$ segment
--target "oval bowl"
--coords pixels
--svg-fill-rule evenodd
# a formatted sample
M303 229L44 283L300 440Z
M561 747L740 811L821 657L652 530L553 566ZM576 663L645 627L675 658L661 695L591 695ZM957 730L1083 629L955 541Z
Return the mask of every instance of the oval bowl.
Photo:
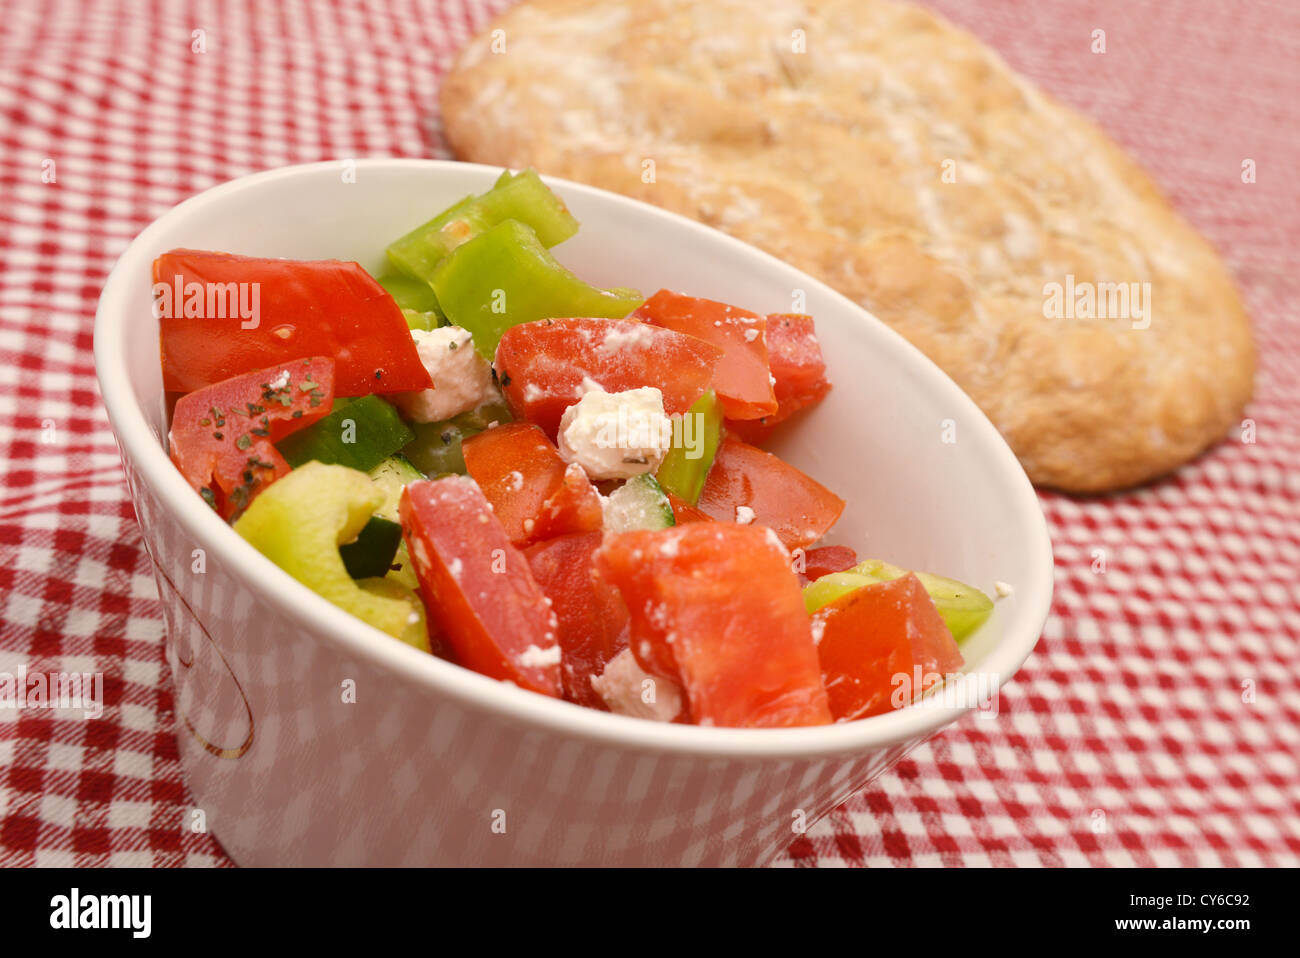
M594 284L674 289L766 312L806 311L814 316L834 387L828 398L770 448L846 498L848 506L828 541L853 545L860 554L956 577L992 593L998 580L1015 586L986 625L963 645L968 675L917 705L864 720L819 728L748 730L658 724L590 710L516 689L407 647L330 605L251 548L196 496L168 459L157 325L151 310L151 262L160 252L182 246L266 256L346 259L377 270L385 244L466 194L490 188L499 169L445 161L378 159L300 165L249 175L209 189L166 212L133 241L114 268L100 298L94 334L96 371L164 608L182 765L207 826L237 863L255 865L760 864L812 823L933 734L972 709L995 718L997 689L1012 677L1036 644L1052 598L1052 550L1037 497L1010 449L974 403L933 363L883 323L825 285L755 248L685 218L609 192L548 177L582 224L580 234L554 250L561 261Z

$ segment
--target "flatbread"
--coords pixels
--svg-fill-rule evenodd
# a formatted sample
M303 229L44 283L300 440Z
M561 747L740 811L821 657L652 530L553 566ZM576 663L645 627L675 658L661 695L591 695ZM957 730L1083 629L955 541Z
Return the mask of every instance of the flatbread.
M1037 484L1086 493L1125 487L1159 476L1198 454L1239 421L1253 386L1254 354L1247 315L1219 257L1171 208L1147 175L1094 124L1039 92L979 41L926 10L883 0L752 3L735 0L532 0L505 13L466 46L442 86L445 132L457 157L571 178L651 202L720 228L827 282L887 322L936 361L987 412Z

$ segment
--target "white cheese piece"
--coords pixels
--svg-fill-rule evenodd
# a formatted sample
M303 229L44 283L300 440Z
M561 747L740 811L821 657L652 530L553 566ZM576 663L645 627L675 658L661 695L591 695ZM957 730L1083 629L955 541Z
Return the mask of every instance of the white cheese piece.
M776 532L769 527L764 528L766 541L783 555L789 558L789 553L784 544Z
M738 505L735 509L735 520L738 525L747 525L753 522L756 514L752 508L742 505Z
M995 582L995 590L999 598L1004 598L1010 596L1014 591L1012 586L1005 582L999 580Z
M616 321L608 324L603 341L597 348L598 353L612 354L630 347L650 348L654 343L654 335L651 327L641 322Z
M811 633L814 645L819 645L823 638L826 626L826 619L819 616L814 616L812 620L811 629Z
M473 409L496 398L491 367L475 350L470 332L458 326L444 326L429 331L417 329L410 331L422 364L433 379L434 387L426 390L395 394L389 397L408 419L420 423L439 422Z
M646 387L609 394L597 386L585 391L581 399L566 409L560 422L557 445L562 458L568 463L580 465L592 480L624 479L656 470L672 444L672 422L664 414L662 394L656 387Z
M625 649L606 664L604 671L598 676L592 676L590 680L593 688L613 713L660 721L670 722L682 709L682 689L670 680L649 675L640 666L630 649Z
M561 650L558 644L553 644L546 648L542 648L536 645L530 645L516 657L516 664L525 668L543 668L561 663Z

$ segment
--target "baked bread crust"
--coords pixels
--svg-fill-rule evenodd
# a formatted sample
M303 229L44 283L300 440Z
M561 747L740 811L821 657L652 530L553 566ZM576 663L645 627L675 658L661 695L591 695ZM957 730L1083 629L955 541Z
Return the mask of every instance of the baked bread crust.
M1036 484L1078 492L1103 492L1151 480L1197 455L1238 423L1252 392L1255 361L1248 318L1223 264L1208 243L1173 211L1149 177L1093 123L1038 91L978 40L926 10L885 0L831 0L754 4L737 0L532 0L505 13L465 47L442 86L441 103L446 135L457 157L575 179L654 203L720 228L823 280L886 321L936 361L978 403L1007 440ZM1119 291L1100 284L1149 284L1143 316L1131 299L1127 316L1065 317L1067 284L1093 287L1106 312L1122 311ZM643 182L643 160L654 159L654 182ZM1062 298L1052 303L1050 283L1062 286Z

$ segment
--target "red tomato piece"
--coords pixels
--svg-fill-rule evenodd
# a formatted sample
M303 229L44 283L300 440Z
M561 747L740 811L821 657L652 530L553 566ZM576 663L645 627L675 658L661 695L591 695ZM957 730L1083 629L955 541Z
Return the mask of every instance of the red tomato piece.
M631 650L644 670L681 684L696 723L735 727L780 727L830 723L831 719L810 626L796 576L790 570L786 551L763 529L719 523L690 523L661 530L629 532L608 537L595 556L597 572L620 589L630 613Z
M902 707L941 676L960 669L962 657L928 593L913 573L902 578L861 588L820 609L813 617L814 636L819 636L817 647L831 710L837 720L852 720Z
M845 546L825 546L806 551L803 558L803 570L800 574L804 582L811 582L824 575L847 570L857 564L858 560L854 550Z
M776 412L761 419L745 421L735 420L726 422L727 427L747 442L758 444L765 442L777 424L786 420L799 411L817 404L829 393L831 386L825 375L825 362L816 336L812 317L801 314L769 314L767 318L767 341L770 365L778 407Z
M535 540L540 541L572 533L599 531L603 526L603 509L600 495L580 465L574 463L567 466L561 483L554 493L545 501L535 521L533 533Z
M558 623L558 640L562 651L561 678L563 694L568 701L607 711L607 706L591 685L591 678L600 675L608 662L628 645L628 611L617 589L596 576L592 557L603 541L599 531L564 535L529 547L525 553L534 577L552 604Z
M310 354L331 356L334 360L336 395L350 396L420 390L434 385L419 357L402 312L388 293L355 262L265 259L214 252L177 249L156 258L153 269L155 297L162 310L160 334L164 389L188 393L239 374ZM240 307L253 315L246 321Z
M718 521L735 523L739 506L753 511L753 522L773 528L787 548L803 548L820 539L833 525L845 507L844 501L811 478L773 455L725 434L709 472L697 507Z
M713 517L670 492L664 491L673 511L675 524L679 525L688 522L713 521Z
M686 296L661 289L632 314L652 324L696 337L721 348L724 353L714 373L713 387L726 418L740 420L756 419L776 413L779 407L773 388L766 335L767 319L761 315L716 301Z
M914 677L914 687L924 691L942 677L959 672L964 664L964 658L951 632L947 627L932 599L914 574L909 573L904 579L916 580L908 585L908 600L915 608L909 633L915 667L919 667L920 675Z
M462 446L467 472L479 485L513 544L519 547L533 540L536 520L543 506L563 483L566 465L555 447L536 425L525 422L513 422L495 427L464 440Z
M661 390L666 415L682 414L707 390L723 351L699 339L636 321L562 317L517 325L503 333L495 358L495 366L506 401L515 416L537 424L554 440L563 411L581 398L589 383L595 383L610 393L648 386Z
M561 654L557 639L558 623L523 554L513 546L477 484L466 476L452 476L434 480L419 480L404 487L399 506L401 524L429 616L458 663L490 677L505 680L546 695L559 696Z
M330 410L333 399L333 360L323 357L293 359L282 364L236 376L181 397L174 407L169 437L171 459L193 488L227 520L237 517L264 487L291 470L273 444L287 435L324 417Z
M567 465L539 427L528 422L515 422L497 426L463 441L462 449L468 473L480 486L514 545L521 547L532 542L569 532L598 530L601 525L601 506L598 494L580 467Z
M787 400L810 395L829 385L825 375L826 367L821 348L816 336L813 317L805 314L768 314L767 318L767 339L772 375L777 381L773 391L783 407Z

